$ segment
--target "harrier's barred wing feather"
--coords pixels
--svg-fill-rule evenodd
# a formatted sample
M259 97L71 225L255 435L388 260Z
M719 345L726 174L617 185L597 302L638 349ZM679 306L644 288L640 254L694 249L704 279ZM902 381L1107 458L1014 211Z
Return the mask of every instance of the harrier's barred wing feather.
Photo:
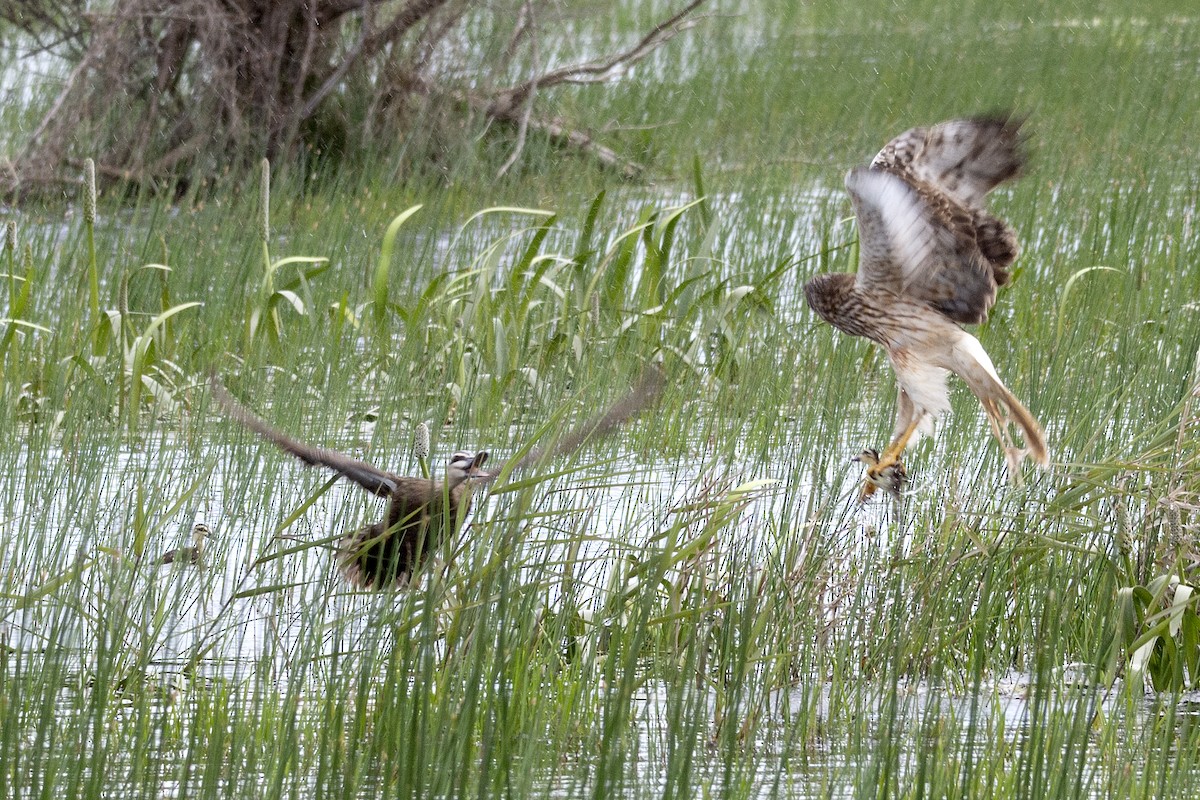
M397 488L397 477L370 464L331 450L310 446L295 440L272 426L239 403L224 387L217 376L211 378L211 387L214 396L226 414L249 429L271 442L285 452L299 459L308 466L324 466L353 481L367 491L379 496L389 497Z
M1020 132L1023 119L1004 114L952 120L926 128L914 128L895 138L884 147L871 163L871 169L893 169L935 187L969 208L981 208L984 196L1001 183L1019 175L1026 160L1024 142Z
M899 170L906 170L913 161L924 148L929 129L925 127L914 127L897 136L887 143L873 159L869 165L871 169L893 168Z
M847 174L846 186L854 205L859 227L860 261L857 283L863 289L882 288L929 304L954 321L969 324L984 321L995 300L997 285L991 269L979 252L973 237L965 229L971 222L944 204L938 204L936 197L922 192L894 172L856 167Z
M910 265L927 263L935 247L936 232L926 221L926 212L916 196L902 180L892 175L863 168L850 170L845 179L845 187L852 200L858 225L860 257L856 282L859 289L881 288L899 294L905 282L905 272L912 272Z

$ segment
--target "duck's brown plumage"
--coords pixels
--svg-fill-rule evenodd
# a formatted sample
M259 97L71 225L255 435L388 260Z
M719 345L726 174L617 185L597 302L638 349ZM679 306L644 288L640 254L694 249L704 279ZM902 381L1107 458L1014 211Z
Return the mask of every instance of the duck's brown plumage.
M469 510L469 479L488 477L479 469L488 457L488 452L454 454L448 464L446 477L441 479L397 475L333 450L307 445L278 430L235 400L214 375L212 382L213 395L227 415L309 466L323 466L352 481L371 493L389 499L385 519L346 535L340 544L338 558L340 568L347 579L364 588L380 588L395 584L404 584L419 567L427 554L447 536L456 533Z
M501 473L505 465L483 471L489 452L457 452L449 458L445 478L424 478L396 475L342 453L301 443L264 421L233 398L215 375L211 380L214 397L227 415L307 465L326 467L374 494L389 499L385 519L346 535L340 543L338 561L345 578L364 588L382 588L396 584L403 585L418 570L428 554L459 529L470 508L470 485L492 479ZM562 437L549 451L536 449L509 467L513 469L576 450L586 440L606 433L657 399L665 380L658 367L651 367L631 392L600 415Z
M364 588L380 588L394 584L403 585L420 566L428 553L458 531L470 510L470 486L473 479L489 479L491 475L480 470L488 455L487 450L476 453L458 452L451 457L446 478L441 480L399 476L391 476L396 486L389 495L386 519L344 536L339 549L339 565L347 580Z
M179 564L202 565L204 557L204 539L211 534L209 527L204 522L197 522L193 528L193 545L169 550L162 555L159 562L164 565L173 564Z

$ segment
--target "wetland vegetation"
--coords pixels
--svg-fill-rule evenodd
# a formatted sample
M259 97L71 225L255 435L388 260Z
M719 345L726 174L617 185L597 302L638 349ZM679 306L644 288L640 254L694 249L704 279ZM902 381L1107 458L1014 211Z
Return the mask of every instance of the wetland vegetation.
M339 165L292 162L248 174L196 176L178 196L112 189L89 201L83 164L55 197L0 207L4 310L0 352L0 796L96 797L592 796L597 797L1186 797L1200 790L1200 622L1191 588L1200 559L1200 227L1197 220L1200 18L1186 3L941 3L794 4L728 3L614 83L555 94L553 110L650 169L636 182L530 134L518 165L496 178L516 146L516 132L464 124L450 159L419 158L403 146L361 152ZM889 437L895 382L882 354L815 321L799 289L813 272L854 270L855 231L841 176L906 127L999 107L1027 113L1033 160L1025 177L993 195L992 207L1016 226L1025 249L980 338L1007 383L1044 425L1053 464L1013 489L977 403L960 384L938 435L908 452L912 491L902 504L858 504L854 454ZM221 420L207 386L212 371L281 430L416 475L415 434L428 424L433 468L458 448L517 458L627 391L645 363L659 359L672 377L658 405L612 437L507 477L480 493L464 530L407 591L358 592L340 580L331 548L344 532L379 518L376 503ZM0 144L11 151L54 95L54 64L29 65L9 36L0 63ZM634 36L664 9L631 2L581 17L571 47ZM209 527L200 563L161 564L164 551L191 545L196 523Z

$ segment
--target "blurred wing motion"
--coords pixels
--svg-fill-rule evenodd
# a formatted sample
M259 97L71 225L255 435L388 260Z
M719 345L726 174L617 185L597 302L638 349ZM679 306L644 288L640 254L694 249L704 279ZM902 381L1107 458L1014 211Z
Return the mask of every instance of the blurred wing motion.
M435 548L458 532L471 507L470 486L496 477L504 467L487 471L482 467L489 457L488 451L460 451L450 455L444 476L425 478L398 476L332 450L305 445L284 434L237 402L213 375L212 393L225 414L306 464L324 466L357 483L369 492L389 498L385 519L345 535L340 543L338 562L345 577L354 584L368 589L407 584ZM549 451L535 450L509 466L510 470L544 458L573 453L585 440L606 434L658 399L666 379L660 369L652 365L631 392L600 415L559 439Z
M211 379L212 392L222 409L228 416L309 466L323 466L356 483L372 494L386 497L392 495L397 489L398 477L367 463L332 450L310 446L296 440L275 428L245 407L230 395L215 374Z
M489 473L490 477L497 477L505 468L511 472L529 465L573 454L587 441L601 438L629 420L651 405L657 403L666 384L667 378L660 365L652 363L646 366L633 388L618 401L609 406L604 412L577 426L548 447L535 448L515 462L495 467Z

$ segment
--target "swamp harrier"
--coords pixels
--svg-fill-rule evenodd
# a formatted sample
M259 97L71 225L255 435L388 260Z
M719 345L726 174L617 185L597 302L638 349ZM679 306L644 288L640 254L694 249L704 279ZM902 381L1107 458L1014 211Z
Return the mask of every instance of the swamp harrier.
M900 456L918 429L930 432L936 419L950 408L946 378L948 370L963 379L981 402L993 432L1004 449L1010 478L1019 482L1021 461L1027 454L1042 467L1049 462L1040 426L1020 401L1005 387L979 341L959 325L983 323L1020 250L1013 228L984 208L985 195L999 184L1020 174L1025 159L1019 121L1008 114L955 120L909 130L889 142L867 167L854 167L844 179L858 221L860 260L857 274L820 274L804 285L807 302L816 313L842 332L874 341L886 351L896 374L899 390L893 439L882 454L868 448L858 458L867 464L863 501L879 487L898 493L905 478ZM1024 449L1014 446L1008 424L1015 423L1024 437Z

